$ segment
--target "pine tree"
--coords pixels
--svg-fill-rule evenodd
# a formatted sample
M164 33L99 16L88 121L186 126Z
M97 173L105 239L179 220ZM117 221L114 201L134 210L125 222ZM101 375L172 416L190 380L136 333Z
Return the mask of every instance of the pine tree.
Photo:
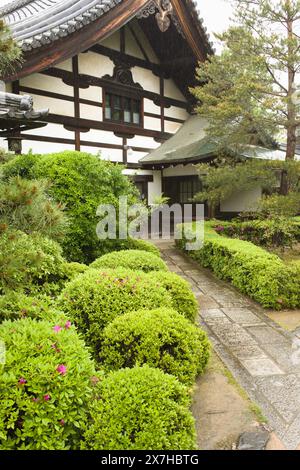
M0 76L2 78L10 72L14 70L20 63L21 59L21 51L19 47L12 37L9 29L5 23L1 18L0 21Z
M210 121L207 131L209 136L219 142L222 147L246 144L262 144L269 147L275 142L272 138L280 132L285 134L287 143L286 160L295 160L297 128L300 124L299 108L296 89L297 78L300 71L300 0L233 0L236 4L234 23L226 32L216 36L224 45L223 53L210 57L208 61L198 67L197 74L200 84L192 91L199 101L198 112ZM288 193L287 182L283 171L282 193Z

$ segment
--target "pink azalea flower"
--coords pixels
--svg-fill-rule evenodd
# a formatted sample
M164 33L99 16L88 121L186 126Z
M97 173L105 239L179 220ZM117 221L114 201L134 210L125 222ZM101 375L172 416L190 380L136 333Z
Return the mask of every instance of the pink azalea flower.
M62 375L65 375L67 372L67 367L64 365L62 364L58 366L56 370Z
M48 394L45 394L47 395L43 395L45 396L43 397L45 401L49 401L51 398L52 397Z
M60 426L64 426L65 425L65 421L66 420L62 419L58 422L62 425Z
M27 380L23 378L20 378L18 382L20 385L23 385L27 383Z
M65 329L70 329L72 325L70 321L67 321L65 325Z
M58 325L56 325L53 327L53 331L56 332L58 332L62 330L62 327Z
M38 402L39 400L39 399L34 397L32 400L34 402Z

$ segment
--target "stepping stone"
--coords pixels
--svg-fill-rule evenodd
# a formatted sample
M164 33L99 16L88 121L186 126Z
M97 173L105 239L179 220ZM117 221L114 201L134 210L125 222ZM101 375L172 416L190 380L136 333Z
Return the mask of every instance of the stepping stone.
M257 327L255 326L253 327L248 327L247 330L250 333L261 343L264 345L265 344L269 343L287 345L289 344L289 341L281 333L276 331L274 328L267 326L261 326Z
M241 435L239 441L237 449L240 450L265 450L266 447L270 437L269 433L266 431L261 431L259 432L246 432Z
M233 321L240 324L257 324L262 323L262 320L249 310L250 309L244 308L222 308L222 309L227 316Z
M250 359L243 359L239 362L244 366L248 373L254 377L267 376L282 375L283 371L277 366L275 362L268 358L254 358Z

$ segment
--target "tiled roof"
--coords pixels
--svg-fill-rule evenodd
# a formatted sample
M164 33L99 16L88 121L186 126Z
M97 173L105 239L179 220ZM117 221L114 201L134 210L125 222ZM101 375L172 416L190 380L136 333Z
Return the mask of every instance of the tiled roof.
M23 51L30 51L49 44L55 41L65 37L91 23L107 13L117 5L127 0L11 0L4 6L0 8L0 17L4 17L4 19L10 28L15 39L21 44ZM197 9L197 2L193 0L186 0L192 16L203 34L209 53L214 52L212 43L200 17L200 13Z
M7 119L26 120L35 120L40 119L48 115L49 111L48 109L38 110L38 111L33 108L33 98L29 95L18 95L4 92L0 92L0 119L9 120Z
M19 0L15 0L0 9L0 16L3 16L5 21L10 28L15 39L20 42L24 51L29 51L43 46L65 37L89 24L102 16L124 0Z

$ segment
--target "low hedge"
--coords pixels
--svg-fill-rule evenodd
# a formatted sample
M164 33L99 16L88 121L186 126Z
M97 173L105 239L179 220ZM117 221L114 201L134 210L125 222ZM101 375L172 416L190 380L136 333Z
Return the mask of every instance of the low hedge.
M128 250L126 251L116 251L105 255L93 262L90 266L92 268L109 268L114 269L120 267L129 268L127 269L142 271L146 272L157 271L167 271L167 267L163 260L150 252L137 250Z
M157 281L158 285L164 287L167 291L171 297L171 307L176 311L184 316L191 321L194 322L198 313L198 303L192 290L188 282L175 273L169 272L153 272L148 274L153 280Z
M79 276L69 283L63 291L57 302L57 306L66 313L84 335L87 341L94 349L97 353L101 344L102 337L105 326L118 316L128 312L144 308L149 309L171 305L171 299L166 290L162 287L158 286L156 281L151 279L145 273L132 271L124 268L120 268L115 270L107 269L90 269L85 273Z
M200 250L194 251L190 251L189 255L203 266L211 268L218 277L229 281L242 292L248 295L265 307L277 309L290 308L296 308L300 306L300 269L296 266L286 265L278 256L270 254L262 248L258 247L252 243L236 239L231 239L217 234L213 229L213 223L211 222L206 224L204 245ZM182 239L177 241L178 246L185 250L186 240ZM188 224L187 233L190 228Z
M170 309L163 308L157 310L132 312L117 318L106 327L103 334L103 342L100 352L100 360L107 370L116 370L127 367L139 366L146 364L152 367L156 367L167 373L174 375L183 383L192 384L197 376L202 373L208 361L210 345L206 333L196 326L192 324L180 314Z
M73 327L64 319L58 324L30 319L25 319L12 322L6 321L0 325L0 338L6 346L6 363L0 366L0 450L65 450L78 448L82 437L82 430L86 424L88 406L91 400L93 391L92 386L95 370L87 349Z
M92 420L85 433L85 441L84 448L94 450L178 450L196 450L196 437L194 419L188 408L190 404L190 397L187 388L174 377L163 373L162 371L145 366L141 368L125 369L110 374L104 380L99 383L98 400L91 404L91 412Z
M222 223L218 223L214 229L219 233L234 238L238 238L246 241L250 241L257 245L271 247L280 247L291 246L296 242L299 232L299 228L296 223L290 218L277 217L276 219L257 220L245 221L235 221Z

